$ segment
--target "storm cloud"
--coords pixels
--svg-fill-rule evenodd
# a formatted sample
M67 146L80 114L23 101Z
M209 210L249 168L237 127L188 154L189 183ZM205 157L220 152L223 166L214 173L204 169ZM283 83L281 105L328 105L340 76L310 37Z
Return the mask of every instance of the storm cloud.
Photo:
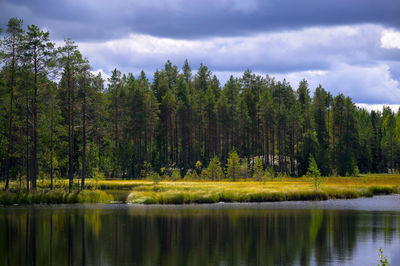
M94 69L107 74L115 67L125 72L138 73L143 69L150 74L169 60L180 67L186 58L195 70L201 62L206 65L224 82L231 74L238 76L248 68L262 75L268 74L289 80L295 89L300 79L307 78L313 90L320 83L333 94L342 93L351 97L357 102L371 104L396 104L400 102L400 2L395 0L354 0L350 1L338 0L313 1L309 0L293 1L284 0L264 1L216 0L190 1L178 0L162 1L158 0L136 1L119 0L115 1L40 0L0 0L0 25L5 25L10 17L23 17L25 24L36 24L50 32L53 39L60 43L68 37L77 42L84 55L88 57Z
M127 37L131 33L138 33L177 39L189 39L223 36L240 36L269 31L294 30L317 25L324 26L351 25L369 23L398 28L400 27L400 2L396 0L330 0L318 1L304 0L300 1L278 0L269 1L255 0L244 1L238 0L197 0L193 1L177 0L160 1L156 0L139 1L129 0L91 0L87 1L75 0L15 0L9 1L1 0L0 5L2 12L1 21L4 25L8 17L3 14L22 17L28 23L33 23L48 27L53 32L55 37L62 39L67 36L77 41L86 40L101 40Z

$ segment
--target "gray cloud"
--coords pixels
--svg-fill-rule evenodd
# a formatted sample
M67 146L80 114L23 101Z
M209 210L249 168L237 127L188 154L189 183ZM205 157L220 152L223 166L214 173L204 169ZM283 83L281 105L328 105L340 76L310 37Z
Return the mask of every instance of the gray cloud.
M115 67L124 72L139 73L143 68L149 76L158 68L162 68L167 59L180 66L186 58L195 70L201 62L206 65L224 82L232 72L237 77L247 68L263 75L271 74L279 79L287 78L295 89L300 79L307 78L313 89L320 83L334 94L343 93L357 102L372 104L397 103L400 98L400 2L396 0L327 0L321 1L301 0L297 1L281 0L262 1L258 0L198 0L194 1L178 0L150 0L144 1L122 0L84 0L0 0L0 25L5 25L10 17L23 18L26 24L36 24L50 32L53 40L59 41L68 36L76 41L84 55L89 57L94 70L100 70L108 74ZM382 38L385 31L390 33L382 44Z
M238 36L249 35L261 32L303 28L316 25L323 26L370 23L378 24L391 27L400 28L400 2L396 0L331 0L317 1L303 0L299 1L277 0L271 1L253 0L249 1L231 0L199 0L195 1L173 0L164 1L150 0L145 1L103 0L91 0L87 1L69 0L54 1L50 0L1 0L0 5L0 23L4 25L9 17L16 16L21 17L29 24L33 23L49 28L55 38L62 39L68 36L77 41L84 40L105 40L125 37L130 33L141 33L156 36L184 39L191 39L221 36Z
M380 48L380 38L383 27L374 25L351 26L347 26L322 28L321 27L304 29L305 30L276 33L267 33L244 37L237 37L213 38L205 40L176 40L143 35L132 35L128 38L106 42L97 43L89 42L82 42L80 48L90 58L95 58L99 68L108 65L118 65L118 67L127 69L135 65L147 69L161 67L168 59L179 65L187 58L193 65L197 66L202 62L215 71L242 71L246 69L267 73L273 72L282 73L311 70L329 70L332 65L339 62L358 65L369 64L375 64L377 60L396 59L396 52Z

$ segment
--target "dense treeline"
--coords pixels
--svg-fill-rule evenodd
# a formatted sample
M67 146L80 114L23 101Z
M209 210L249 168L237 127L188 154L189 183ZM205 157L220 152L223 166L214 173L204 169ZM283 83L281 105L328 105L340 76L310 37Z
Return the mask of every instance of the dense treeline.
M69 177L71 189L74 178L80 178L82 188L85 177L102 176L117 178L140 178L152 171L167 173L180 170L182 177L191 169L198 174L208 165L208 175L214 178L225 176L234 177L258 175L264 170L292 176L301 176L307 173L310 156L314 158L322 175L350 175L359 172L385 172L398 170L400 159L400 112L395 113L388 107L381 112L358 109L349 98L341 94L334 97L320 85L311 97L307 81L303 80L295 90L285 81L278 81L268 76L263 77L246 70L241 78L231 77L223 86L205 65L199 65L197 73L193 73L187 61L179 68L168 61L162 69L155 71L151 83L143 71L136 77L131 73L123 74L115 68L107 82L99 75L92 74L88 60L82 55L73 41L67 39L62 47L55 47L48 34L32 24L23 30L21 19L11 18L1 40L0 105L0 153L1 175L7 189L10 179L29 180L33 190L36 188L36 179L44 177ZM229 171L220 173L225 165L229 166Z

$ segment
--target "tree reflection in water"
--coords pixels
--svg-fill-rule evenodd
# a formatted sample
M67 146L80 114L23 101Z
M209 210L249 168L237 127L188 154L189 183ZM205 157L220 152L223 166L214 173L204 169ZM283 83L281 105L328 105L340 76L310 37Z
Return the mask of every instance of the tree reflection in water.
M0 209L0 265L122 265L126 264L135 265L254 265L319 264L351 264L362 249L364 244L379 241L389 244L399 242L400 212L390 212L310 209L217 208L213 207L192 208L172 207L141 207L88 205L82 206L32 206ZM373 253L371 264L376 261Z

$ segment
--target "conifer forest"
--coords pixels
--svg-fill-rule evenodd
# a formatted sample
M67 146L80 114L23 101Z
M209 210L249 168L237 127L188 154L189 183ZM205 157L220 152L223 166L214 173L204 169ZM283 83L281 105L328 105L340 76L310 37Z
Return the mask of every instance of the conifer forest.
M23 27L23 21L17 18L11 18L1 34L0 91L0 179L5 181L6 188L11 180L28 180L27 189L35 190L37 179L52 178L69 179L70 188L78 178L84 187L84 179L99 176L109 178L142 179L151 171L161 173L179 171L181 177L196 170L200 173L210 165L221 166L224 170L228 165L238 163L246 168L245 174L225 172L211 174L209 178L226 178L241 174L243 178L250 177L260 169L270 171L277 175L298 177L306 174L312 157L322 176L345 176L360 173L384 173L397 171L400 166L400 112L386 107L381 111L369 111L357 107L351 99L342 94L333 95L321 85L312 89L304 78L299 84L290 84L285 80L278 80L268 75L260 76L247 69L240 78L231 76L223 85L206 65L192 66L187 62L167 62L153 73L121 73L116 65L109 79L91 71L90 58L86 58L73 40L66 39L63 45L56 46L51 39L51 34L34 25Z

